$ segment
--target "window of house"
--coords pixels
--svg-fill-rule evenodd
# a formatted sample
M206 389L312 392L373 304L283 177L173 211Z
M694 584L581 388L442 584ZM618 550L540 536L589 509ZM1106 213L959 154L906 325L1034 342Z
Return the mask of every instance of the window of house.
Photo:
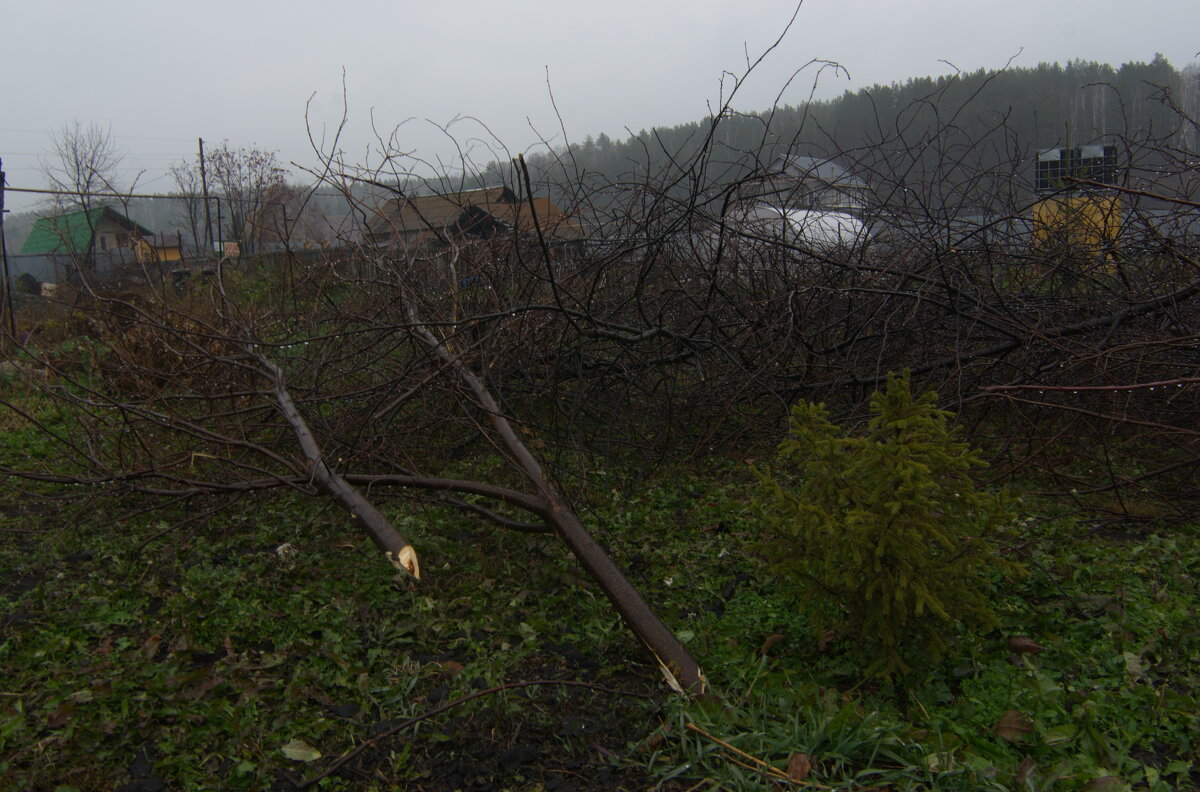
M106 251L108 247L107 242L108 242L107 237L103 235L98 235L98 246L101 251Z

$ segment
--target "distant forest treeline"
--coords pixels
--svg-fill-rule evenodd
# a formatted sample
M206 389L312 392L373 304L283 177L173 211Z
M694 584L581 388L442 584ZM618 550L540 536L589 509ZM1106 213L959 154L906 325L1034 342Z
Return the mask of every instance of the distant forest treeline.
M1015 147L1025 150L1123 140L1140 143L1159 140L1194 150L1200 131L1200 63L1177 70L1160 54L1150 62L1130 62L1119 67L1088 61L1075 61L993 71L985 70L935 78L925 77L846 92L838 98L795 106L782 106L758 113L729 113L716 128L714 159L753 168L764 148L771 156L781 149L800 147L834 156L898 138L917 146L951 125L964 141L981 141L1002 125ZM604 135L570 146L570 156L579 170L615 178L635 170L662 165L669 155L692 152L710 131L711 117L693 123L641 131L623 141L614 141ZM549 154L532 158L544 164ZM1181 112L1193 121L1181 124Z
M1034 153L1041 149L1102 143L1118 145L1131 173L1156 170L1163 160L1197 150L1200 132L1200 63L1177 71L1161 54L1150 61L1112 65L1083 61L920 78L843 93L842 97L751 113L729 112L683 125L641 131L620 142L603 135L560 150L528 157L547 185L564 202L579 190L554 190L554 185L637 183L648 178L694 193L719 191L723 186L764 173L783 152L833 159L873 185L947 204L951 211L980 211L987 195L1003 196L1009 208L1029 191ZM702 147L707 147L706 166L701 174L692 164ZM504 172L501 167L480 181L494 179Z
M981 195L996 194L1011 200L1018 184L1031 178L1026 164L1037 149L1111 142L1121 146L1131 167L1155 168L1144 152L1196 152L1200 139L1200 63L1178 70L1159 54L1149 62L1129 62L1119 67L1084 60L916 79L847 92L838 98L753 112L726 111L691 123L640 131L621 141L602 134L568 146L533 153L527 159L535 189L567 208L594 210L648 184L693 195L719 192L723 187L762 173L784 152L836 159L866 181L889 185L893 191L947 204L949 211L980 210ZM347 202L323 189L305 205L306 218L292 218L298 239L335 235L346 228ZM477 172L457 175L436 182L409 180L401 188L414 192L450 191L503 183L518 188L520 179L511 162L492 162ZM127 207L132 218L158 232L174 233L186 229L180 200L135 198ZM36 213L8 217L8 251L17 251ZM707 153L700 168L695 155Z

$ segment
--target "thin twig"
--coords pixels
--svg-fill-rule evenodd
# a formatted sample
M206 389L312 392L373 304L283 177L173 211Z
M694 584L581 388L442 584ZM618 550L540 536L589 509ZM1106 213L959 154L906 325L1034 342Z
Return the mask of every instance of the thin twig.
M820 789L832 789L832 787L805 780L798 781L791 778L787 773L764 761L753 756L706 731L692 722L687 722L685 725L688 730L695 732L735 755L751 762L754 766L748 765L730 757L726 758L741 766L783 783L807 786Z
M206 519L228 507L232 502L232 498L207 511L193 515L179 522L171 524L148 537L133 550L133 557L139 555L149 544L168 533Z
M739 749L727 742L711 734L690 721L685 724L687 729L701 735L725 749L739 756L752 762L765 770L758 771L784 781L791 781L787 774L772 765L749 754Z
M503 684L457 698L444 705L404 721L365 741L335 761L321 773L299 783L292 781L296 789L305 789L317 783L335 772L363 751L407 728L472 700L492 695L499 692L537 686L552 686L579 687L625 697L649 699L650 695L613 689L590 683L572 680L534 680Z
M1066 176L1062 179L1067 182L1102 188L1136 196L1145 197L1187 207L1200 208L1200 202L1197 202L1153 192L1116 185L1112 185L1084 178Z
M1200 383L1200 377L1184 377L1168 380L1125 384L1121 385L1087 386L1076 385L1060 386L1033 384L1022 384L982 386L977 389L984 393L1018 390L1031 390L1057 392L1117 392L1144 389L1153 390L1157 388L1178 387L1185 385Z

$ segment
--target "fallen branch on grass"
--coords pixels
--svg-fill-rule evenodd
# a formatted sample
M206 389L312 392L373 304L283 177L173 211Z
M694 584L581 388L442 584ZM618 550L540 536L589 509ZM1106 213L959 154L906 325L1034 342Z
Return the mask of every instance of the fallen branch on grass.
M778 783L803 785L819 789L833 789L831 787L808 781L792 778L787 773L711 734L690 721L684 725L687 729L711 741L732 755L725 757L738 765L756 772Z
M274 394L280 411L296 436L310 467L312 481L329 495L366 529L369 536L384 552L387 559L399 569L419 579L420 573L416 550L392 526L389 520L340 475L329 468L315 439L288 392L282 369L261 354L251 351L252 355L272 381Z

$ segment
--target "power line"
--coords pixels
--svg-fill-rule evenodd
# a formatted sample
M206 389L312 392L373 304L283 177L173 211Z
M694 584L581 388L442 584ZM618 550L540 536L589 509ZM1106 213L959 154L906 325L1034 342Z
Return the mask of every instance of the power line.
M93 197L104 197L126 199L142 198L163 199L190 199L203 200L204 196L199 194L176 193L172 194L100 192L88 192L31 188L25 188L6 186L4 191L9 192L80 197L86 196ZM346 197L342 192L315 192L311 194L320 197ZM221 196L211 196L210 200L217 200ZM281 204L284 202L272 201L266 203Z
M163 154L157 155L139 154L137 155L123 155L122 160L173 160L178 158L178 155L169 155ZM44 157L52 157L46 152L34 152L8 151L5 155L21 156Z
M189 139L162 137L157 137L126 135L116 135L121 139L167 142L189 142ZM0 132L11 133L26 133L43 135L47 135L53 133L49 130L43 129L37 130L13 128L0 128Z
M203 199L202 195L176 194L128 193L106 192L88 192L31 188L6 187L7 192L83 197L104 197L128 199L139 198L188 199Z

